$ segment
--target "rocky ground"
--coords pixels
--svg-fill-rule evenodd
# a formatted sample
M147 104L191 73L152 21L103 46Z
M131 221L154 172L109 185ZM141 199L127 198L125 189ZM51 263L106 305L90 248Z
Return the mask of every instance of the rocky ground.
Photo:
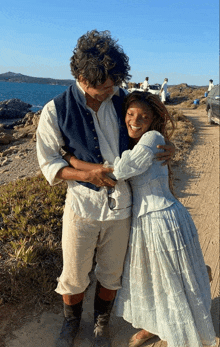
M14 180L29 176L35 176L39 171L39 167L36 155L36 145L35 134L39 118L39 114L28 113L22 124L15 126L14 129L5 129L0 126L0 185L8 183Z

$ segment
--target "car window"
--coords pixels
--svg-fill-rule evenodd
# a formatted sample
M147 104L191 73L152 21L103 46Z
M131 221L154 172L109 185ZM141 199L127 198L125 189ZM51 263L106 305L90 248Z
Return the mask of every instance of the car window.
M161 88L159 86L151 85L148 87L153 90L159 90Z

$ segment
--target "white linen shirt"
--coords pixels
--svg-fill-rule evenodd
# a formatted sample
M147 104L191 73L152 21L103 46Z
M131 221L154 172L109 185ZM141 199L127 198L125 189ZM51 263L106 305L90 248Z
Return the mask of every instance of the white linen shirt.
M92 190L72 180L67 180L68 192L72 194L71 206L75 213L82 217L100 221L121 219L125 219L131 215L131 210L132 200L130 186L126 181L119 181L116 185L113 193L108 194L108 187L101 187L99 191ZM53 100L46 104L42 111L37 131L37 154L40 167L45 177L51 185L58 184L61 180L54 177L62 167L68 166L67 162L63 159L60 150L65 145L58 123L56 108ZM85 93L77 81L73 84L74 92L74 96L77 102L83 104L83 106L89 109L92 115L99 142L101 153L104 161L108 161L112 165L116 157L119 156L119 132L115 109L111 99L114 94L119 95L119 88L115 86L113 94L103 101L98 111L94 111L86 105ZM114 198L116 203L115 207L112 211L109 207L108 202L109 197Z
M164 81L161 87L161 90L163 87L163 91L166 93L164 94L167 94L167 90L168 86L167 85L167 81Z
M145 80L142 85L142 88L145 90L149 88L149 82L146 80Z
M211 91L214 86L213 82L209 82L208 92Z

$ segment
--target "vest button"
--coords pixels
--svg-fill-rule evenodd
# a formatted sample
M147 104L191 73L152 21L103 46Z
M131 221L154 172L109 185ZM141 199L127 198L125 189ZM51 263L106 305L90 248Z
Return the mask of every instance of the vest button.
M95 146L95 149L99 149L99 146Z
M97 156L98 158L102 156L100 155Z
M97 130L93 129L91 130L94 132Z
M94 140L97 140L99 138L95 137L94 136Z

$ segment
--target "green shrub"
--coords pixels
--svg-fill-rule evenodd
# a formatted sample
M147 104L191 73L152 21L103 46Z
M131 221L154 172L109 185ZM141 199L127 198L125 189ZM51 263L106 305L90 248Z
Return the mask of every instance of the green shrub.
M50 302L54 296L53 291L56 286L56 278L60 275L62 268L61 236L62 232L62 218L66 192L66 184L62 183L52 187L47 182L42 176L37 178L28 178L0 186L0 244L1 250L0 261L0 287L2 291L0 294L4 302L18 300L25 295L25 300L30 301L37 297L42 301Z

